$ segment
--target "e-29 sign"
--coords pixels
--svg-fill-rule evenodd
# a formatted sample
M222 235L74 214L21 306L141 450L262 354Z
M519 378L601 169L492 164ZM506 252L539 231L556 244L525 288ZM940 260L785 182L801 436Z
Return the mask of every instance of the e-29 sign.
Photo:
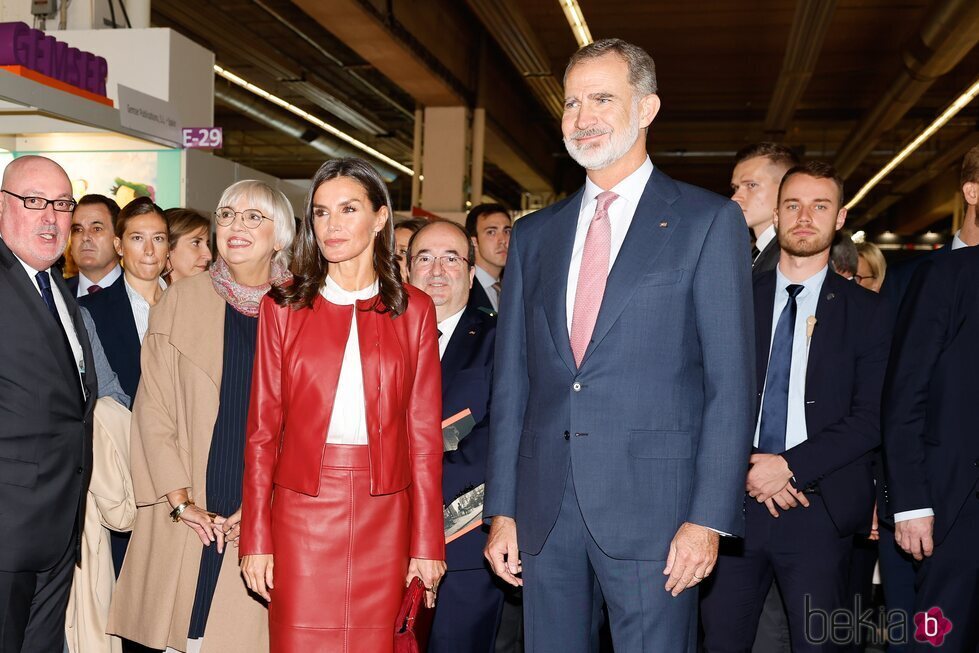
M182 147L187 148L212 149L220 149L223 145L223 129L220 127L194 127L194 128L182 128Z

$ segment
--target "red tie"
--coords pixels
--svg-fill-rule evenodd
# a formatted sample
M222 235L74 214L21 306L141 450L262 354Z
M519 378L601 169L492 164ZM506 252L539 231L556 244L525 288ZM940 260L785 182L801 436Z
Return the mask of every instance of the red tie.
M576 364L580 366L593 332L603 297L610 265L611 231L608 213L608 209L619 196L609 190L598 195L596 210L586 235L580 270L577 282L571 329L571 345Z
M102 290L101 286L97 284L93 284L89 286L87 290L88 294L94 294Z

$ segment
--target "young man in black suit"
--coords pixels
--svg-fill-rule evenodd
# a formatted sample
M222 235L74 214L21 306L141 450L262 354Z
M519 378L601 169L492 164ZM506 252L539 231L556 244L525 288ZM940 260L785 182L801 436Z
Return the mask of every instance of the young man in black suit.
M773 222L773 214L776 208L777 196L780 181L787 170L801 162L798 157L789 147L771 142L761 142L743 147L736 155L736 160L731 180L732 200L738 203L744 213L747 225L752 232L755 243L752 253L752 269L754 278L774 269L779 260L779 246Z
M466 516L460 522L472 522L477 526L448 543L446 549L448 572L440 585L434 625L428 653L484 653L493 649L503 596L482 554L486 536L476 505L482 505L482 490L485 480L489 434L489 414L496 330L496 317L469 302L471 288L479 283L474 279L473 254L474 246L461 226L451 222L439 221L423 226L409 242L409 281L432 297L437 312L442 378L443 420L469 410L473 429L451 450L445 452L443 462L443 494L446 507L456 503Z
M786 604L793 652L838 651L849 644L856 633L830 632L827 619L831 611L844 608L852 535L870 530L875 494L871 467L872 453L879 443L879 401L888 355L891 322L881 297L841 278L827 267L833 235L845 224L842 183L830 165L814 162L788 170L779 188L776 226L781 252L778 268L758 278L754 283L758 398L758 418L745 499L746 529L743 542L726 539L713 579L703 588L702 610L707 652L750 652L758 618L773 577L777 580ZM812 619L814 610L827 617Z
M0 334L0 512L4 532L0 544L0 652L48 653L63 650L66 606L75 562L80 556L80 533L91 464L92 414L95 402L97 383L90 344L78 307L54 265L65 249L74 202L69 178L57 163L40 156L23 156L12 161L4 170L0 205Z
M910 629L934 638L928 642L913 641L911 651L923 651L939 645L945 650L960 652L979 650L979 556L975 553L979 534L979 446L973 406L979 393L979 295L975 289L979 273L979 249L971 247L928 259L918 267L900 309L884 394L883 445L888 495L888 509L894 520L896 544L918 561L915 583L914 618L923 621Z

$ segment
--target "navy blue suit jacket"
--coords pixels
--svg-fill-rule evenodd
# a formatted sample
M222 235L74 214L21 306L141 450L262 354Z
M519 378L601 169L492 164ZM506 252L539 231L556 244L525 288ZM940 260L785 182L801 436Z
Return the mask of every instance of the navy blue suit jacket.
M931 257L918 267L900 309L884 395L883 435L885 466L888 482L890 514L929 507L935 511L934 536L937 544L943 541L963 505L972 495L979 480L979 446L974 409L979 392L979 295L976 282L979 277L979 248L971 247Z
M485 482L489 440L489 420L496 327L496 318L470 305L465 310L450 339L441 362L443 420L467 409L471 411L476 424L471 433L461 441L458 450L444 453L442 485L444 501L446 505L467 491ZM482 552L486 539L486 530L479 528L449 543L446 548L446 560L449 570L481 569L487 566Z
M498 326L485 515L515 516L520 550L537 554L556 520L572 466L579 505L592 536L608 556L625 559L664 560L679 524L687 521L732 534L743 534L742 497L751 442L754 390L749 241L741 208L721 196L675 181L654 168L609 276L591 342L578 369L571 350L566 312L566 296L572 248L584 190L514 223Z
M78 299L79 304L87 309L96 325L98 334L107 358L125 393L134 399L139 384L141 368L140 359L141 345L126 288L123 274L115 282L98 293L90 294Z
M872 464L875 450L880 445L880 398L890 347L891 321L886 300L829 270L817 299L816 322L810 343L805 383L805 405L807 440L787 450L783 455L794 474L797 489L818 489L841 537L870 531L875 494ZM758 400L756 405L759 410L767 371L777 274L773 269L755 281L755 306Z

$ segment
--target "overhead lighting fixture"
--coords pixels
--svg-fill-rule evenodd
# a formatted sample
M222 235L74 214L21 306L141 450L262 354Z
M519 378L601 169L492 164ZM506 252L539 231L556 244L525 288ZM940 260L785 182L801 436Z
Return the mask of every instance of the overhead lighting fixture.
M927 127L895 156L859 190L846 206L848 210L852 208L861 200L886 176L906 159L942 127L974 99L979 95L979 78L954 101Z
M864 230L859 230L852 235L851 239L853 243L858 244L866 242L866 234Z
M314 115L295 105L266 91L218 65L213 65L215 74L272 103L301 118L343 141L373 157L410 176L414 176L414 171L370 146L331 125Z
M591 34L577 0L559 0L559 1L574 35L579 47L583 47L593 42Z

